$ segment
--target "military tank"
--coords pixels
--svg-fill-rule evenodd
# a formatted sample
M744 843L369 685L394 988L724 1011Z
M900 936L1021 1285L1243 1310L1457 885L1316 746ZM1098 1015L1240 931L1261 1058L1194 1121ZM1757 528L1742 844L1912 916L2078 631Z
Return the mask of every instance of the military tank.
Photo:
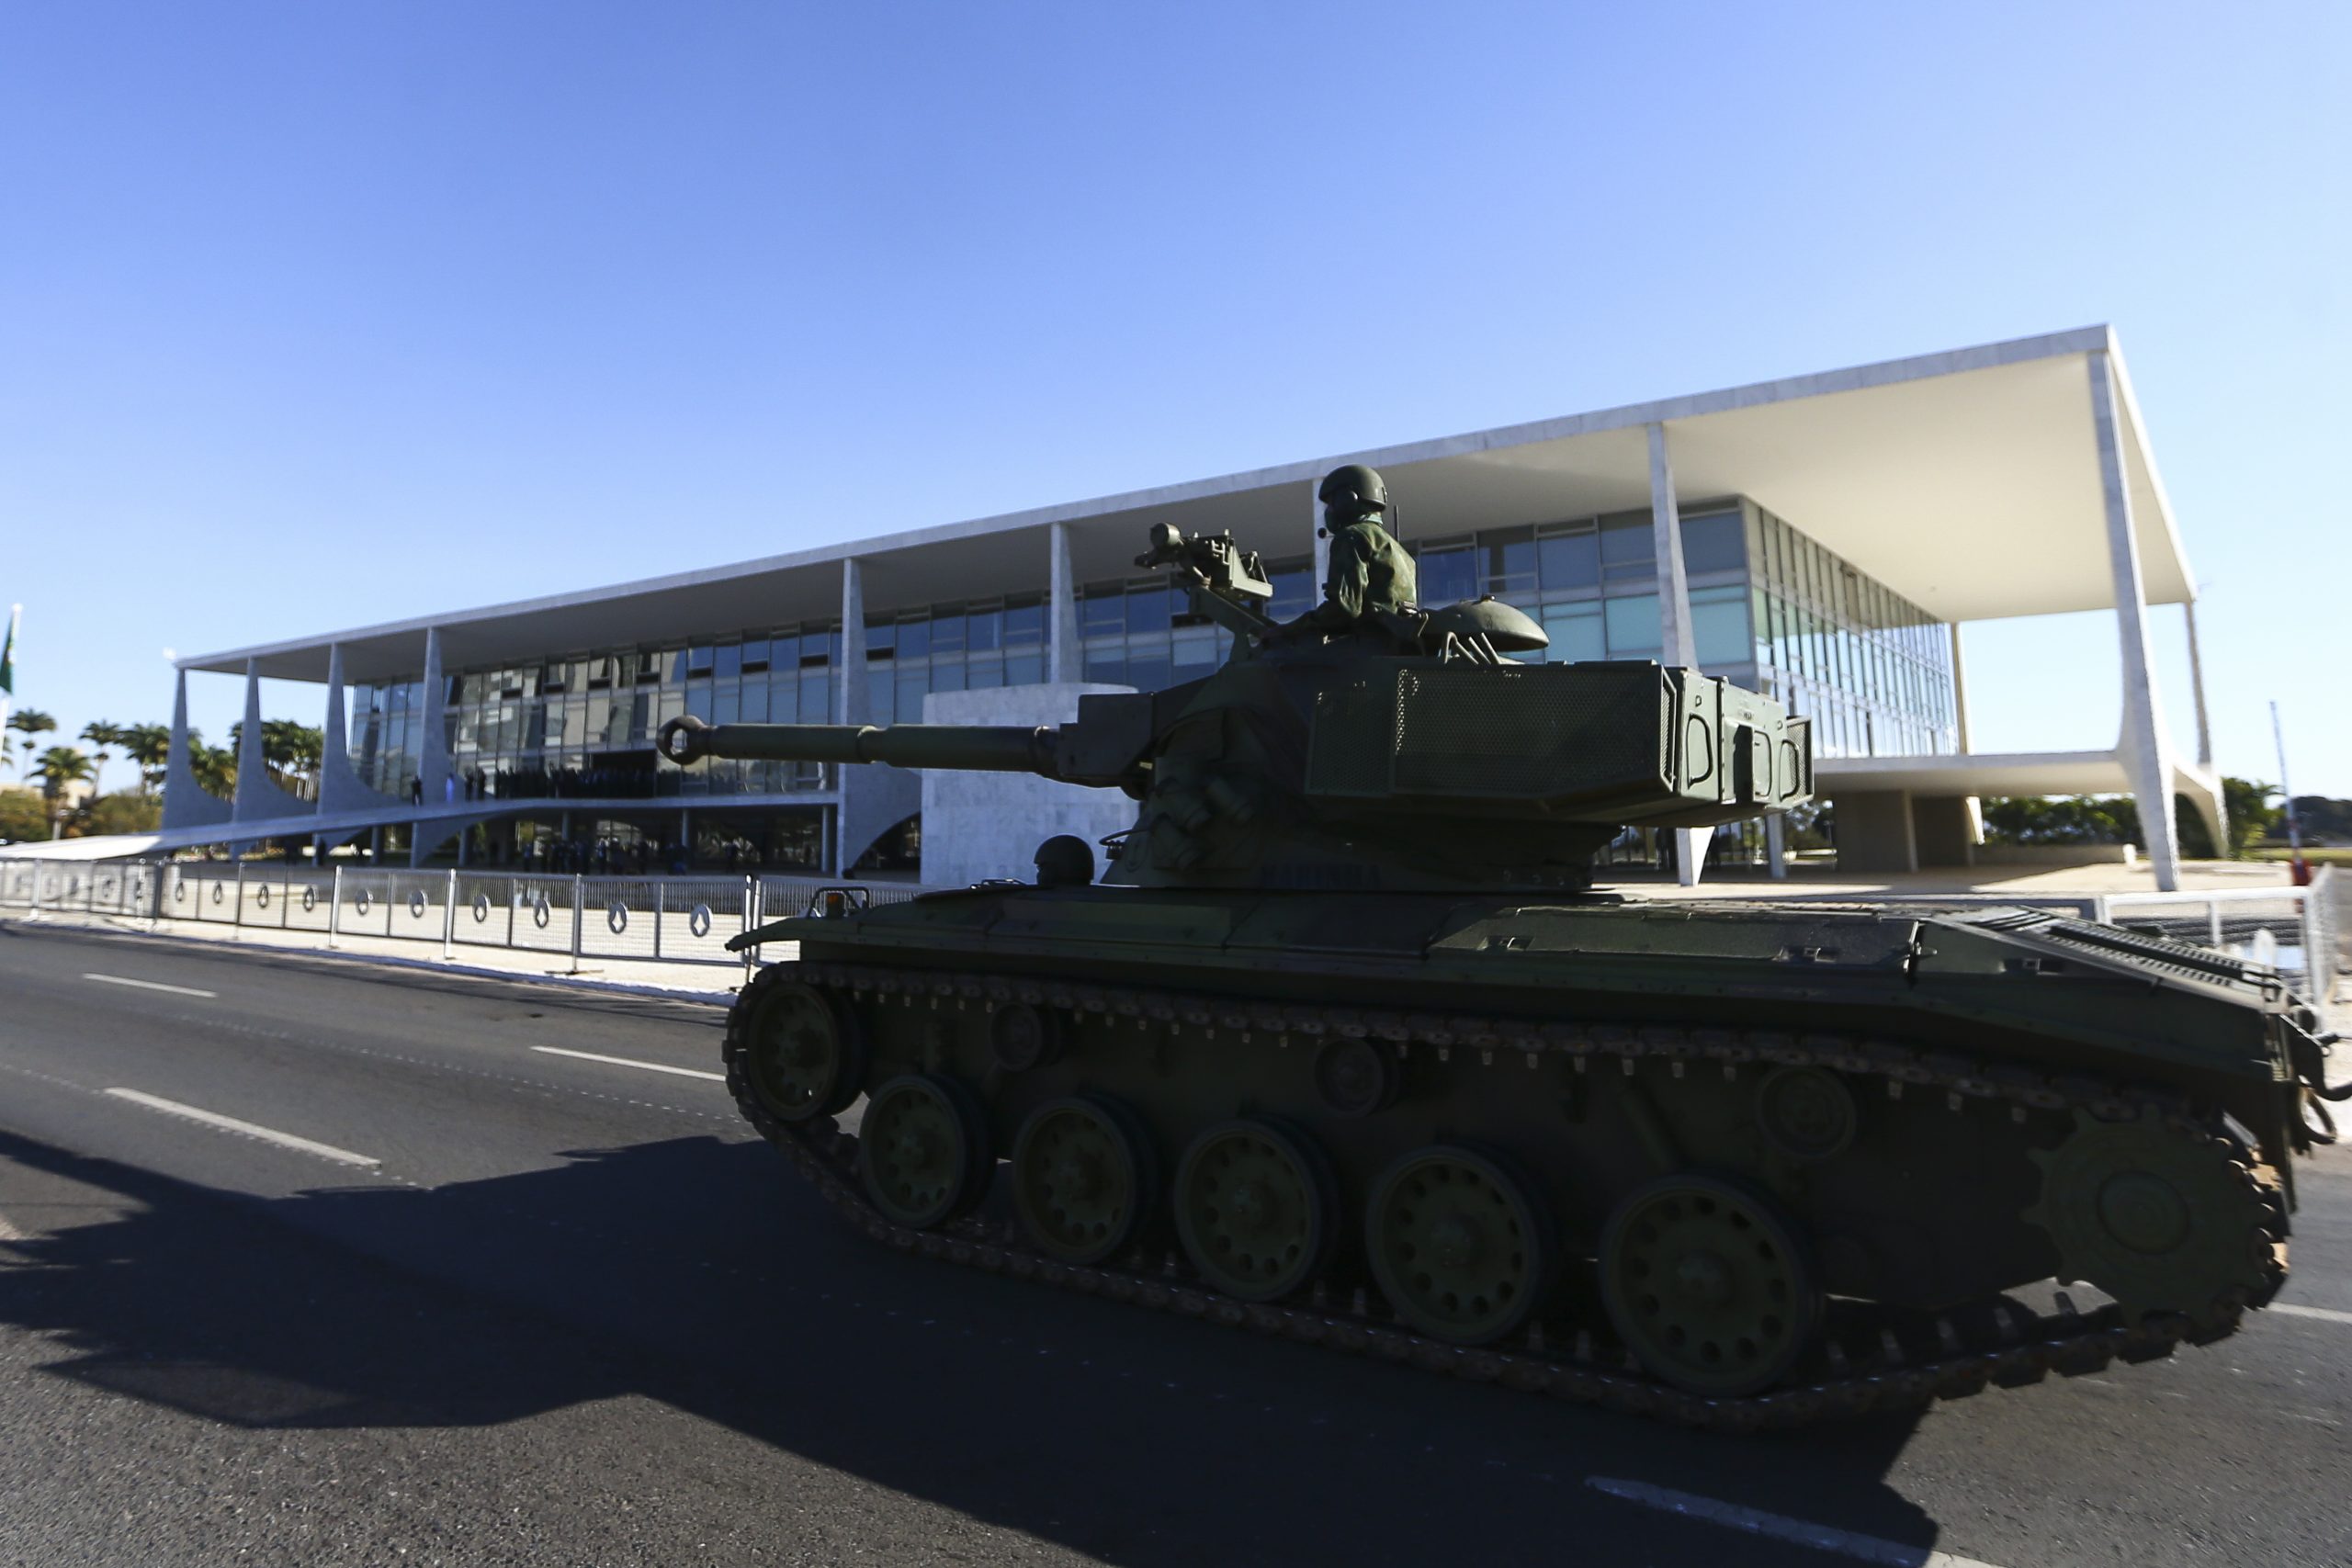
M1814 788L1806 722L1723 680L1646 662L1523 663L1545 640L1530 617L1496 601L1363 615L1336 634L1283 635L1261 561L1231 541L1160 528L1139 564L1170 570L1235 637L1233 659L1207 678L1156 693L1081 696L1077 722L1046 728L669 724L662 754L1009 771L1127 792L1138 805L1100 881L1083 840L1048 840L1034 884L994 882L884 906L846 886L738 942L798 946L743 987L725 1030L725 1076L743 1115L874 1239L951 1262L1569 1399L1737 1430L1918 1403L2160 1355L2229 1333L2284 1280L2293 1156L2308 1151L2326 1044L2272 971L2212 951L2036 909L1632 900L1593 887L1592 856L1628 827L1696 828L1804 803Z

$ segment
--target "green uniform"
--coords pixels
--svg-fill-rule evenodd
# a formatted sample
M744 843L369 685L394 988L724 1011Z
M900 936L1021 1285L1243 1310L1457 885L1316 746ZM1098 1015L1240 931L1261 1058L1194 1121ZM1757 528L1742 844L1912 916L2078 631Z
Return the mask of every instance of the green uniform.
M1374 613L1404 611L1416 605L1419 587L1413 557L1374 518L1364 518L1331 535L1329 570L1324 587L1325 602L1311 615L1316 625L1336 630L1350 626Z

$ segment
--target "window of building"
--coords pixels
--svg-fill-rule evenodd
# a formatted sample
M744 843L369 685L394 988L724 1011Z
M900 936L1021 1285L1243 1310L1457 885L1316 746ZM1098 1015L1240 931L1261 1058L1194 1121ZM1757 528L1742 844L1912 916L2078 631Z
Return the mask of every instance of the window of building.
M1655 534L1651 519L1646 513L1623 514L1602 520L1600 525L1600 556L1603 579L1610 581L1629 581L1656 576Z
M1747 610L1747 590L1740 583L1690 589L1690 594L1695 657L1702 667L1746 664L1751 654Z
M1519 528L1481 533L1478 547L1483 557L1484 579L1481 592L1499 597L1532 595L1538 588L1537 549L1532 528Z
M1685 574L1691 576L1742 570L1746 566L1743 521L1737 510L1684 518L1681 525Z
M1419 597L1422 607L1438 608L1479 596L1479 575L1477 557L1473 547L1464 541L1452 541L1431 545L1420 554L1417 565Z
M1539 586L1544 595L1597 588L1600 580L1599 531L1592 525L1580 525L1569 531L1547 532L1537 540Z
M1602 602L1609 659L1658 659L1662 646L1662 627L1657 593L1614 597Z
M1546 606L1541 619L1551 640L1545 654L1546 662L1571 662L1603 660L1609 656L1604 630L1602 606L1597 600L1578 604Z

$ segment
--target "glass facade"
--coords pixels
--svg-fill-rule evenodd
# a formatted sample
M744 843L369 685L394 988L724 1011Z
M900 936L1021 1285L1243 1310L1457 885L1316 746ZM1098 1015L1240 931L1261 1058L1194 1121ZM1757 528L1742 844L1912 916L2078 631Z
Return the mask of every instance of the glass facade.
M868 614L863 712L839 712L841 632L830 622L746 631L696 642L580 654L528 667L463 671L449 677L447 743L466 795L621 799L655 795L787 795L830 788L830 770L816 764L711 761L685 771L656 766L653 739L664 720L686 713L715 722L918 722L928 694L1040 682L1048 670L1048 607L1042 594ZM1704 670L1770 694L1813 720L1820 756L1899 755L1954 750L1955 707L1948 628L1750 501L1692 506L1681 524L1697 660ZM1422 603L1437 606L1490 592L1539 618L1551 637L1547 660L1657 659L1662 643L1654 529L1645 510L1407 541L1418 558ZM1083 680L1154 690L1207 675L1231 653L1231 639L1157 576L1085 583L1077 598ZM364 782L395 796L412 793L423 749L424 688L411 681L353 689L352 761ZM1318 592L1308 557L1272 560L1273 615L1285 620L1310 608Z
M876 725L922 721L923 698L930 694L1042 682L1046 670L1046 613L1042 595L988 602L933 605L903 612L868 615L866 623L866 686L865 709L856 721Z
M447 740L460 792L501 798L625 798L673 795L807 792L828 787L826 770L816 764L712 761L684 771L656 767L653 739L664 721L688 712L716 724L737 721L831 722L836 717L833 678L840 641L837 627L822 625L786 627L703 642L585 654L527 666L466 671L448 677ZM353 688L352 762L362 782L394 796L413 794L422 757L426 705L421 682Z
M1826 550L1769 512L1750 506L1747 534L1751 561L1749 605L1757 688L1812 719L1816 754L1828 757L1941 754L1957 750L1957 707L1950 627Z

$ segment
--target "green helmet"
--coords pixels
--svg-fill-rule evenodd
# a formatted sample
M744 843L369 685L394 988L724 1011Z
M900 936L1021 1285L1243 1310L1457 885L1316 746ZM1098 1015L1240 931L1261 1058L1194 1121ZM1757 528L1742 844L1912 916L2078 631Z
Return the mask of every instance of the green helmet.
M1322 504L1350 513L1386 512L1389 508L1386 488L1381 477L1374 469L1362 464L1349 464L1334 469L1322 479L1317 497Z

